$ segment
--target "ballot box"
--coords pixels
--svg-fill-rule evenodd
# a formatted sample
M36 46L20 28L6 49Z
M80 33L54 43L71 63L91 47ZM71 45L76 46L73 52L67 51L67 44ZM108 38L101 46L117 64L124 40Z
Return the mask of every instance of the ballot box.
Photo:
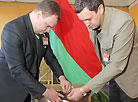
M56 91L61 92L62 91L62 89L61 87L60 84L51 84L51 85L45 85L47 88L54 88ZM87 96L83 97L80 101L77 101L77 102L91 102L91 93L88 93ZM50 102L50 101L43 97L39 99L38 102ZM69 101L69 100L67 100L67 97L66 97L67 95L65 94L65 98L62 100L63 102L74 102L74 101ZM81 87L83 84L73 84L73 86L74 88ZM76 102L76 101L75 102Z

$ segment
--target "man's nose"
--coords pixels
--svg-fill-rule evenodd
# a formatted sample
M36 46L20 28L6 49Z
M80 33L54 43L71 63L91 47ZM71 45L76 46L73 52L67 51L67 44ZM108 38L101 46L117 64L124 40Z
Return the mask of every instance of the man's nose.
M87 27L91 26L90 25L90 22L88 21L86 21L84 22Z

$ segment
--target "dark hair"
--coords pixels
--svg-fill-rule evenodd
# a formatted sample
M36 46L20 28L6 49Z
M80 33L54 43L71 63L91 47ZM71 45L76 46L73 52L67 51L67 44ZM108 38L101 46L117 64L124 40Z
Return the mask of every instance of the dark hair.
M97 13L99 5L102 4L104 7L104 3L103 0L75 0L75 12L78 13L79 13L86 7L91 11L95 11Z
M34 12L41 11L42 11L43 16L48 17L46 16L57 15L58 17L58 23L60 20L61 14L61 10L59 5L56 1L50 0L44 0L38 4L34 10Z

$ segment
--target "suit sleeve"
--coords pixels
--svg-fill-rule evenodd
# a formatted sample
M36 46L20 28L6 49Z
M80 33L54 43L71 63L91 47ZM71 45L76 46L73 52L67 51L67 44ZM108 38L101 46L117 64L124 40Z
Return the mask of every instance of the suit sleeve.
M136 28L136 27L133 20L129 20L125 22L119 30L114 38L115 38L114 40L114 44L111 55L110 54L110 59L109 64L106 65L101 72L87 83L88 87L93 91L97 93L103 86L113 78L118 75L122 73L125 69L127 65L129 57L131 53L133 47L131 46L133 46L134 36Z
M47 47L47 49L45 55L45 60L46 62L50 67L54 74L54 76L55 74L58 79L61 75L64 75L63 71L59 63L58 62L58 61L52 50L50 46L50 41L49 44Z
M9 68L10 71L13 78L27 88L32 96L32 97L37 98L41 96L44 92L46 89L43 85L36 80L26 67L25 55L23 54L25 53L23 48L23 44L21 36L14 31L10 29L9 31L9 27L4 27L4 29L2 33L2 47L4 52L5 58L7 61Z

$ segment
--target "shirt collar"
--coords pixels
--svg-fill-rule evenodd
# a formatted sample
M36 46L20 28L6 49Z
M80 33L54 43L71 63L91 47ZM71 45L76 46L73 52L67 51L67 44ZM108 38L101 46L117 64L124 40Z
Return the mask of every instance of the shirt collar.
M39 35L35 32L33 24L32 25L33 29L34 32L37 39L39 39ZM31 17L30 19L31 23L32 23L32 22ZM30 17L30 13L29 12L29 17Z

